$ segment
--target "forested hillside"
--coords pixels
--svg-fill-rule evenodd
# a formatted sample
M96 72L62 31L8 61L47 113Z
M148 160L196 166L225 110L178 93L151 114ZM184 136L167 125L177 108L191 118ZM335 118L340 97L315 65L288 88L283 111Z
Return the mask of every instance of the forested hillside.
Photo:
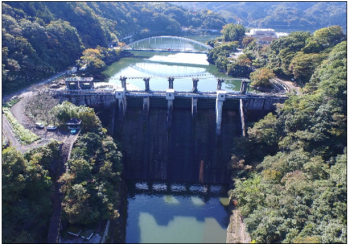
M76 60L82 56L82 51L88 48L107 47L109 42L118 41L120 37L130 33L138 33L139 37L142 35L179 34L182 26L188 27L192 26L198 28L215 28L219 29L226 23L223 18L212 12L204 11L194 15L183 8L164 3L129 2L17 2L2 3L2 14L3 19L2 28L2 49L3 65L2 69L3 81L3 91L6 92L29 84L59 71L65 70L68 66L75 65Z
M2 191L3 195L2 200L2 241L5 243L23 243L32 242L30 243L45 242L47 239L47 230L52 212L53 207L51 200L56 179L56 167L61 159L60 150L60 143L56 141L52 141L48 145L31 150L24 155L12 147L3 150L2 155Z
M309 30L313 30L334 25L340 25L346 32L346 11L347 7L346 2L195 2L176 2L172 4L183 6L189 9L199 11L206 9L222 14L229 23L234 23L241 24L247 27L272 28L278 29Z
M303 88L303 94L291 96L283 105L279 105L275 115L271 114L248 128L248 137L237 138L233 150L233 156L230 165L233 170L234 189L230 191L231 198L237 199L248 232L256 242L278 243L282 242L295 243L345 243L347 239L347 221L346 217L347 195L346 169L347 151L347 41L338 42L345 38L341 34L337 37L328 38L338 31L338 26L318 30L312 35L306 32L297 32L273 42L259 51L255 52L256 56L264 56L263 68L272 64L275 72L294 74Z

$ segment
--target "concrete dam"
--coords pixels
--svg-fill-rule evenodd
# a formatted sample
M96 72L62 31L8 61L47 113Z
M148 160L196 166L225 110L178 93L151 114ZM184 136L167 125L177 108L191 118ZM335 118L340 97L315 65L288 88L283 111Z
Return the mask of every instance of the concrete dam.
M231 151L235 137L245 136L245 123L263 118L266 114L275 110L275 103L283 103L288 98L283 95L261 94L253 94L247 93L247 82L242 81L241 92L227 93L219 89L215 92L200 93L194 83L193 90L189 92L175 92L170 85L166 91L153 91L147 90L147 83L145 91L127 91L124 86L122 88L108 91L96 89L81 91L67 89L62 91L50 90L51 94L63 101L69 101L77 105L85 105L108 113L108 125L113 135L121 144L121 150L123 154L124 174L128 179L147 180L165 180L175 182L204 183L230 183L230 173L227 165L231 156Z

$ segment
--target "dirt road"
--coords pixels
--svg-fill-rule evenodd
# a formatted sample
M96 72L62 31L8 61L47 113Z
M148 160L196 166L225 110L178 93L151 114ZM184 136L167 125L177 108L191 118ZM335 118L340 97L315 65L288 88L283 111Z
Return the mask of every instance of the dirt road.
M23 98L11 108L11 112L21 125L30 130L34 133L41 137L42 139L29 145L23 145L18 141L13 132L10 124L7 120L3 114L2 124L3 132L9 140L12 146L23 153L33 148L34 148L46 145L50 140L52 138L61 141L65 140L69 135L69 131L63 130L57 130L53 132L50 132L45 129L39 129L35 128L35 121L34 121L26 116L24 111L26 102L29 97L35 95L35 90L40 86L53 80L60 76L65 74L65 71L53 76L38 83L34 84L29 87L23 89L8 95L4 96L2 100L3 103L7 102L10 98L16 95Z

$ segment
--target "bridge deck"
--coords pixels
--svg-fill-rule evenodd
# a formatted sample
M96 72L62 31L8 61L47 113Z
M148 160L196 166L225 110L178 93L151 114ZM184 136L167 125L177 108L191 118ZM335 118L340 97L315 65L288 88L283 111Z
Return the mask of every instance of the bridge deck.
M71 95L76 96L95 95L110 96L115 95L115 90L96 90L98 91L90 90L67 90L69 89L61 90L56 90L50 89L49 92L53 95ZM288 96L282 94L278 94L258 93L259 94L252 93L242 94L238 92L226 92L226 99L232 99L263 98L288 98ZM190 91L175 91L175 97L194 98L209 98L216 99L217 95L216 91L210 92L200 92L194 93ZM147 92L142 90L143 91L125 91L125 95L129 97L166 97L166 91L151 91Z

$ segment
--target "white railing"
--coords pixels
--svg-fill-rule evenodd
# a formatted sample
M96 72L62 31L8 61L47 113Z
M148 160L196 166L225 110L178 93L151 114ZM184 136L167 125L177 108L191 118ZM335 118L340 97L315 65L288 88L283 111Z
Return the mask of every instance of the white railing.
M213 48L210 46L195 40L187 38L175 36L154 36L156 37L152 37L141 39L137 41L130 43L123 47L123 49L131 48L131 46L135 44L146 40L157 39L167 38L174 39L182 40L187 41L191 43L194 43L205 48L209 50ZM155 48L154 50L156 50Z

